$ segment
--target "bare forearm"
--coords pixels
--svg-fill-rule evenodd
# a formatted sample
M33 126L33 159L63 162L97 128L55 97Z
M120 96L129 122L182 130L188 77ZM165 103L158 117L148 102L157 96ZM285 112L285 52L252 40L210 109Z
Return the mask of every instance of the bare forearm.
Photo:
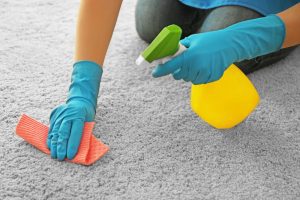
M76 40L75 61L86 60L95 62L102 66L104 61L105 55L107 51L115 25L121 4L123 0L81 0L77 27Z
M300 44L300 3L299 3L294 6L278 14L277 15L284 21L286 29L286 34L284 42L282 48L284 48Z

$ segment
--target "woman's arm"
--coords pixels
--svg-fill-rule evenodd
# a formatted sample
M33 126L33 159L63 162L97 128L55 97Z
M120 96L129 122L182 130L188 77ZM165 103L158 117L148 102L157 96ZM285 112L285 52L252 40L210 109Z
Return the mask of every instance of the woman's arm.
M76 45L75 58L75 62L83 60L86 60L95 62L101 66L103 66L105 55L109 45L110 41L116 22L122 0L81 0L78 22L77 28Z
M282 48L300 44L300 3L285 11L276 15L271 15L255 19L243 21L230 26L222 30L215 31L197 34L192 35L180 41L187 49L183 53L164 64L156 67L151 74L155 77L165 76L171 73L176 80L182 79L186 81L190 81L194 84L200 84L212 82L221 78L224 72L232 63L253 58L275 52Z
M63 160L67 157L70 160L74 158L78 150L82 136L84 123L94 121L97 105L97 99L102 75L103 71L101 67L103 63L116 21L122 0L81 0L77 31L75 61L72 74L71 83L66 103L57 107L51 112L50 119L50 129L48 134L47 145L51 152L51 157Z
M300 44L300 3L299 3L294 6L278 14L277 15L283 20L285 24L286 34L284 42L282 48L284 48Z

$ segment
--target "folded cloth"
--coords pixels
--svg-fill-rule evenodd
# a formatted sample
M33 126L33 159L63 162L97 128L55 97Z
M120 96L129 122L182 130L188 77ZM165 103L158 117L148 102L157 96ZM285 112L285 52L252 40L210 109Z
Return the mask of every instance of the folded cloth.
M72 160L64 159L74 163L85 165L91 165L107 153L109 149L109 147L96 138L92 133L93 128L95 123L93 122L86 122L83 131L82 138L77 155ZM43 152L50 155L50 151L47 147L46 141L47 141L48 130L49 128L45 125L35 120L24 114L23 114L16 128L16 132L18 136L19 136L29 143Z

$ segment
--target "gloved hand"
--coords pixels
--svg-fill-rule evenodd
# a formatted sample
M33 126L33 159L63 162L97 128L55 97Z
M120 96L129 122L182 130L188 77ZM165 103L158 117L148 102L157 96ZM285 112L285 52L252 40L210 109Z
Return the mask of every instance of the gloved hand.
M102 68L98 64L87 61L82 61L75 63L73 67L72 80L69 90L68 98L66 103L55 108L50 115L50 127L48 135L47 144L48 147L51 151L51 157L59 160L63 160L67 157L69 159L73 159L77 152L80 143L84 125L84 122L89 122L94 120L98 95L102 73Z
M276 51L280 49L284 40L285 34L285 25L277 15L271 15L266 17L244 21L233 25L221 30L191 35L180 41L187 49L181 54L164 64L157 66L152 73L153 77L159 77L172 74L175 80L183 79L185 81L190 81L194 84L201 84L215 81L221 78L224 72L232 63L248 59L254 58L258 56L263 55Z

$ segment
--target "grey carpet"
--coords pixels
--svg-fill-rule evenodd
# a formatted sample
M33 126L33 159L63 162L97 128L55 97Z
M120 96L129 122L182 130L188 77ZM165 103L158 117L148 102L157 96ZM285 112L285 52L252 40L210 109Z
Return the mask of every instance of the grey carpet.
M134 61L146 44L139 39L134 28L134 1L125 0L107 57L105 67L96 119L97 124L94 134L111 147L110 152L102 159L92 166L86 167L65 162L60 162L51 159L23 141L15 135L15 128L20 114L24 112L46 123L53 107L64 102L69 84L73 53L76 15L79 1L45 0L1 0L0 5L0 129L0 199L300 199L300 69L299 48L286 59L272 66L250 75L261 95L261 103L254 113L244 122L237 127L226 131L215 130L200 120L191 110L189 104L190 84L173 80L170 76L155 80L150 76L151 68L135 66Z

